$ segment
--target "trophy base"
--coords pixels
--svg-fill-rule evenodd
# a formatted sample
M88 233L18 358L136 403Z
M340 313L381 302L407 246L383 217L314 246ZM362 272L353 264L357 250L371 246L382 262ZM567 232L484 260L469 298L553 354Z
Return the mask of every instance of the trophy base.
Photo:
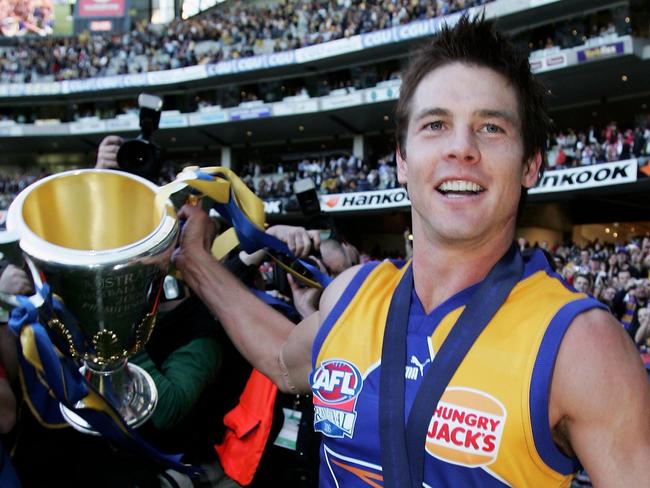
M137 428L149 419L153 413L158 399L156 386L151 376L141 367L127 362L125 374L128 383L119 406L117 409L125 423L131 428ZM76 430L85 434L100 435L98 431L94 430L91 425L73 411L60 404L60 410L65 420ZM84 401L78 401L74 407L81 408L85 406ZM86 366L81 367L82 374Z

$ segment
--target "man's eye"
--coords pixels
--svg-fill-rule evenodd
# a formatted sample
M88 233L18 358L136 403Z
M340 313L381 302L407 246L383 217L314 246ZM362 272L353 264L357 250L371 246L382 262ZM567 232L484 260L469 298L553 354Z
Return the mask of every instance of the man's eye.
M443 124L442 121L436 121L426 124L426 128L432 130L440 130L443 128Z
M493 124L486 124L484 127L485 131L489 133L503 133L504 131L502 128L497 125Z

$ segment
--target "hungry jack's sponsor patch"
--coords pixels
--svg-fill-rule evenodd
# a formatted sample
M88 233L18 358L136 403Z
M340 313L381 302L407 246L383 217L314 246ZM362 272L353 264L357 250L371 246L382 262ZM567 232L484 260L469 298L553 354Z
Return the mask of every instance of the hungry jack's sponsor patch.
M483 392L474 389L453 387L447 389L438 404L432 417L426 437L426 451L431 455L441 460L462 466L475 467L489 465L496 460L506 420L506 411L504 406L495 398Z

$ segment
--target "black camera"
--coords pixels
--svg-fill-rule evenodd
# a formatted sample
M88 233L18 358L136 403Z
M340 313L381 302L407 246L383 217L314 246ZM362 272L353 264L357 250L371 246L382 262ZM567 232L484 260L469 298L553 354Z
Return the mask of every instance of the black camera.
M127 140L119 147L116 157L119 167L126 171L153 181L157 179L161 171L162 161L160 148L151 139L153 132L158 129L160 120L163 102L161 98L152 94L141 93L138 98L140 124L141 132L136 138Z
M294 192L301 210L305 216L310 217L321 214L320 202L314 181L310 178L295 180L293 187L294 187Z

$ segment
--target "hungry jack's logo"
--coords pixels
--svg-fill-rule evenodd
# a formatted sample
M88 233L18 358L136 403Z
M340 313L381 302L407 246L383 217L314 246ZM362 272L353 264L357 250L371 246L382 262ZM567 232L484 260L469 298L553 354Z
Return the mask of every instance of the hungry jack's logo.
M356 409L356 403L363 384L362 376L355 365L347 361L339 359L324 361L312 374L310 380L313 392L314 414L314 429L330 437L352 437L357 414Z
M443 461L463 466L474 467L489 465L495 461L497 457L506 419L506 411L504 406L495 398L483 392L469 388L451 387L445 391L435 410L426 435L426 451L431 455Z

